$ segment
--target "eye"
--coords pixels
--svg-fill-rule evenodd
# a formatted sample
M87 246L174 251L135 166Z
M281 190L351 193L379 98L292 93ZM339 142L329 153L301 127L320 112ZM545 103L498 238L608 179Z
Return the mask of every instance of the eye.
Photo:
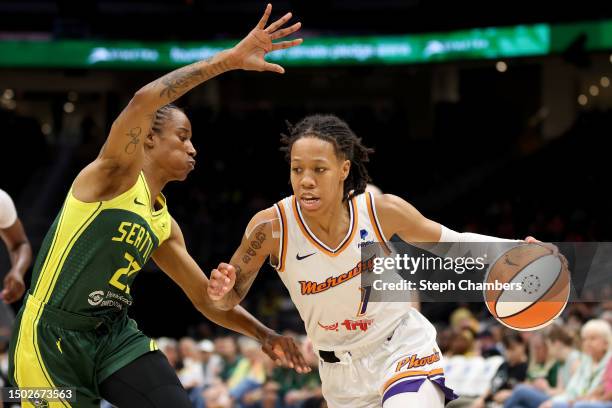
M315 171L318 173L322 173L326 171L327 169L322 167L319 167L315 168Z
M291 171L294 173L299 174L302 172L302 168L298 167L292 167Z

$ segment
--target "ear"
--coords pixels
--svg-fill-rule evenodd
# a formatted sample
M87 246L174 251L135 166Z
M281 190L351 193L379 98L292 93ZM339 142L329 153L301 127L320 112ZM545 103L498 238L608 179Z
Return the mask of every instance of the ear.
M145 148L150 149L154 147L156 143L153 132L151 130L147 135L144 140L144 144Z
M344 160L341 166L341 175L342 181L346 180L350 172L351 163L350 160Z

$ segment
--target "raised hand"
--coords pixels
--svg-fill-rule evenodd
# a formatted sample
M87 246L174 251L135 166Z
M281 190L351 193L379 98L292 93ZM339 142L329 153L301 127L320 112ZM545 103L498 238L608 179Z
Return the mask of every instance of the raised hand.
M300 21L286 28L280 28L291 19L293 13L288 13L273 23L266 27L272 8L271 4L268 4L262 17L256 26L246 37L230 50L232 65L239 69L257 71L269 71L276 72L281 74L285 72L284 68L277 64L270 63L265 60L265 55L270 52L277 50L284 49L296 46L302 43L303 39L297 39L277 42L273 43L274 40L280 39L288 36L299 30L301 26Z

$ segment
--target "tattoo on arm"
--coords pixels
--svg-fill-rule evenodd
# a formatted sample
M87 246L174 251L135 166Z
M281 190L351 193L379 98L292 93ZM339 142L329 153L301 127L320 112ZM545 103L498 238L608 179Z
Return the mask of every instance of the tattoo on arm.
M249 244L245 254L243 255L241 260L244 265L246 270L243 273L243 269L239 265L235 265L236 271L236 279L234 287L235 291L242 300L254 280L259 267L251 268L246 268L251 261L262 247L262 245L267 238L267 236L264 230L264 226L262 224L255 232Z
M180 69L165 76L161 79L161 83L165 86L160 93L160 97L166 97L170 99L180 96L180 91L199 79L202 80L203 72L197 67L192 67L188 66L183 70Z
M171 101L176 99L195 86L229 69L229 64L225 61L215 65L211 65L212 56L204 61L207 65L199 66L203 63L198 62L172 72L166 75L159 80L163 87L160 93L160 97L165 97Z
M136 150L140 142L140 136L142 132L142 131L141 127L134 127L128 131L127 135L130 139L128 143L126 144L125 149L125 153L129 154L133 154Z

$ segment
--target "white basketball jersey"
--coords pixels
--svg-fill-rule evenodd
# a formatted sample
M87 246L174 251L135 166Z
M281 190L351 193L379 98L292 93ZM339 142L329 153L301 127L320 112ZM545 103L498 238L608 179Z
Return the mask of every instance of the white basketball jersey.
M368 273L362 262L362 247L382 242L387 249L388 242L385 238L377 218L374 199L370 192L355 197L349 202L350 226L347 234L337 248L330 248L318 239L311 231L301 213L299 202L292 196L284 199L275 205L282 227L281 243L276 268L304 322L306 331L317 350L340 351L349 350L379 341L391 335L403 317L412 312L418 314L407 301L379 302L369 302L370 288L361 288L361 272Z

